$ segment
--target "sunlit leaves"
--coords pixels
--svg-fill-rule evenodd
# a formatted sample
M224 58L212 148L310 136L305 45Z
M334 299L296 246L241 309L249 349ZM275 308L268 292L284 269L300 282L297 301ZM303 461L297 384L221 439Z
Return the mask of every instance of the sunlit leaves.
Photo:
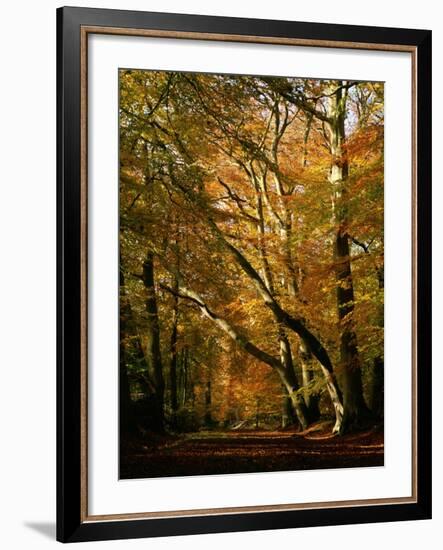
M333 242L338 229L333 214L333 199L330 182L331 155L325 119L331 82L312 79L269 79L247 76L177 73L158 71L120 70L120 248L126 288L134 316L132 329L143 340L145 291L139 275L147 250L154 252L161 333L162 355L168 358L174 301L169 291L178 272L185 284L200 294L215 311L268 353L279 356L279 328L251 281L226 252L214 227L246 257L269 286L284 310L301 319L319 334L336 362L338 355L337 283L334 273ZM350 88L347 101L345 158L350 167L346 185L346 226L339 229L348 233L351 244L350 257L355 294L355 322L362 361L365 366L383 352L383 184L383 84L357 83ZM282 397L281 383L274 371L234 345L195 305L180 298L177 350L189 352L189 378L198 414L204 415L205 384L212 379L213 413L219 419L253 414L259 396L261 410L279 410ZM317 371L306 393L324 390L324 381ZM298 337L289 335L297 368Z

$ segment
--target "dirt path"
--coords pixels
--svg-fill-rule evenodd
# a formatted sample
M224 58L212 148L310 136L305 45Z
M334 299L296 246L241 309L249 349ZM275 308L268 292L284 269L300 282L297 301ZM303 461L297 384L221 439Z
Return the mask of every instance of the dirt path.
M384 459L383 433L378 430L338 437L332 437L328 434L315 432L301 434L278 432L204 432L152 442L133 441L124 445L124 452L121 457L121 478L125 479L143 477L198 475L314 469L374 466L383 466Z

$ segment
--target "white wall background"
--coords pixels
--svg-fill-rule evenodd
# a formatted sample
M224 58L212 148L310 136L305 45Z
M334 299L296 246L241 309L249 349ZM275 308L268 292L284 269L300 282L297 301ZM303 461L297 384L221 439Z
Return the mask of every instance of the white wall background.
M0 343L1 368L0 399L0 542L2 547L12 550L18 548L46 549L55 544L55 168L55 8L62 4L53 0L39 2L23 1L4 5L2 9L0 84L0 151L1 165L0 234L2 246L0 277ZM443 83L438 61L443 54L443 23L436 2L430 0L394 2L379 0L364 3L357 0L302 2L279 0L260 3L256 0L225 0L211 4L202 0L165 0L161 1L119 0L84 2L75 0L74 4L86 6L324 22L420 28L432 28L434 36L434 95L439 98ZM443 519L443 494L442 471L438 466L443 458L443 445L438 438L443 418L443 408L434 406L434 519L430 521L212 535L145 540L101 542L94 545L106 548L168 548L193 549L253 546L260 549L279 545L319 547L327 545L329 550L368 549L393 544L406 550L426 545L435 548L441 538L441 523ZM443 219L435 206L434 249L434 280L442 278L443 263L438 255ZM438 129L443 122L441 112L436 109L434 124L434 151L436 160L443 146ZM437 389L443 385L443 371L439 368L437 352L434 370L434 402L438 403ZM443 309L443 292L437 287L434 292L434 312ZM443 323L434 315L434 340L438 341ZM439 205L443 199L442 185L434 187L434 204Z

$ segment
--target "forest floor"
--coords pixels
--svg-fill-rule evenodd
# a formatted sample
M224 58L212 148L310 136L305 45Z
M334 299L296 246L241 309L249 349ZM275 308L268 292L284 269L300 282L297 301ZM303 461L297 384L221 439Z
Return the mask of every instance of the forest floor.
M127 479L153 477L237 473L357 467L384 466L384 442L383 431L375 428L367 431L339 436L331 436L331 427L327 422L312 427L304 432L284 431L201 431L196 433L171 436L153 436L142 439L134 439L122 441L120 468L120 479Z

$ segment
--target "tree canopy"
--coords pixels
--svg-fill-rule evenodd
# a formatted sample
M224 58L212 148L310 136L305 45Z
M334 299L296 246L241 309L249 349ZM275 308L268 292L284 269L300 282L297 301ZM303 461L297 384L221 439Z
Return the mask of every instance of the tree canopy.
M332 418L332 430L341 434L379 420L383 414L383 150L384 106L382 83L134 70L120 70L120 373L122 429L172 432L243 425L268 428L294 423L304 429L320 418Z

